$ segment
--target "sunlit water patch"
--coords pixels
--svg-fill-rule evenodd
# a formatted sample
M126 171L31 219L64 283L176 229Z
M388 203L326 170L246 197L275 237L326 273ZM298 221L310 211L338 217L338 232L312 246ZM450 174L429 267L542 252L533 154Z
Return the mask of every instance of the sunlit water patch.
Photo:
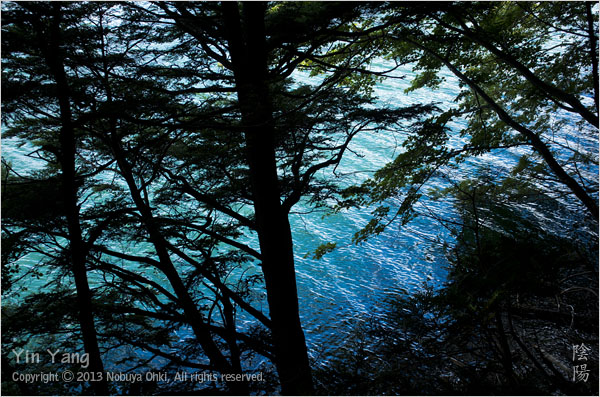
M290 220L293 233L301 318L312 358L318 362L330 351L341 347L352 333L358 322L383 316L388 298L421 290L425 284L439 286L445 281L447 264L441 242L452 238L429 213L452 217L454 209L451 199L434 201L425 197L416 209L423 215L402 227L394 223L382 233L358 245L351 244L352 238L371 218L370 208L353 209L333 214L316 211L301 202L293 210ZM341 184L360 183L398 155L402 149L401 144L405 137L404 132L381 131L361 134L351 143L351 150L335 170ZM377 85L375 91L381 105L399 107L435 102L442 111L457 105L454 100L459 91L458 82L449 71L442 71L443 82L435 92L428 89L420 89L408 94L404 93L413 75L409 65L395 71L395 76L404 78L391 79ZM449 170L458 179L475 177L483 166L493 164L497 172L507 174L521 156L532 152L527 146L514 149L492 152L470 159L458 170ZM44 163L30 154L36 149L26 145L19 148L16 140L4 139L2 155L20 173L39 169ZM465 122L460 120L449 123L451 130L450 145L454 148L461 148L468 140L459 133L465 126ZM337 243L337 248L320 259L313 259L312 254L319 245L330 242ZM598 142L587 136L580 136L575 143L593 149ZM568 225L569 214L557 214L555 219L547 220L549 227L556 227L556 218ZM438 188L447 187L447 179L434 177L429 187ZM258 291L255 306L266 309L265 291ZM190 330L183 326L179 333L181 343L192 336ZM35 266L41 258L29 255L23 262L26 266ZM386 65L380 62L373 65L376 70L386 69ZM330 171L323 171L320 176L326 178L334 178ZM249 236L247 242L256 248L256 239ZM307 76L298 75L300 81ZM240 314L243 323L246 318Z

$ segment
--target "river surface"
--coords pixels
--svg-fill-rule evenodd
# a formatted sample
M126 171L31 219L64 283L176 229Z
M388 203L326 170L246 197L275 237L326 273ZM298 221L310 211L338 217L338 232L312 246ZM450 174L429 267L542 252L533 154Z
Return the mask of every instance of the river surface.
M359 323L385 313L387 298L413 293L428 285L439 287L445 279L447 263L440 242L451 238L438 222L428 217L419 217L404 227L394 223L381 234L359 245L351 244L351 238L370 220L370 208L354 209L334 214L315 211L301 203L294 208L290 219L293 232L301 317L312 359L320 363L330 350L339 348ZM348 153L336 171L338 175L347 175L343 183L360 182L394 158L401 149L400 144L404 138L403 133L382 132L359 134L350 147L361 157ZM442 73L445 80L437 90L421 89L405 95L404 91L409 85L413 74L409 66L395 72L396 76L407 76L403 79L391 79L376 85L375 94L383 105L403 107L413 104L436 102L442 109L457 105L453 101L459 92L458 81L447 71ZM530 152L527 147L485 155L468 161L461 170L461 176L468 176L487 164L493 164L498 171L506 171L517 162L520 155ZM17 147L17 140L4 139L2 156L11 161L18 171L23 172L40 167L43 163L24 155L32 150L32 146ZM453 207L449 201L432 202L426 199L423 204L436 213L452 216ZM339 247L319 259L312 259L311 254L319 245L334 241ZM453 146L460 147L466 141L458 135L464 124L457 122L450 125L454 132L451 140ZM442 180L433 180L431 187L442 187ZM322 173L326 177L333 177L329 170ZM386 65L375 63L374 67L382 69ZM30 265L35 265L35 258L29 257ZM183 340L189 335L184 331L181 336ZM307 77L296 75L300 82Z
M292 215L291 220L295 247L301 316L308 343L314 359L328 356L325 352L341 347L361 322L383 315L388 308L387 300L423 289L425 285L439 288L445 280L447 263L441 241L452 242L452 235L431 217L421 215L402 228L397 221L380 234L359 245L350 244L352 236L370 221L370 210L362 208L322 217L320 213L305 215ZM383 105L400 107L434 102L443 110L458 106L454 100L460 89L456 77L447 70L442 71L443 82L435 91L425 88L405 94L414 74L410 66L394 71L395 76L407 76L403 79L390 79L376 85L375 94ZM394 158L402 149L400 145L404 138L402 131L394 134L387 132L358 135L353 142L352 150L362 155L347 154L337 170L341 174L350 173L359 182ZM482 168L493 167L495 175L508 174L523 154L532 154L528 146L504 150L499 150L467 160L459 170L449 170L455 178L474 177ZM580 145L598 156L598 138L582 136L568 113L554 116L569 122L561 138L573 145ZM450 199L433 201L425 197L417 208L422 215L431 212L450 219L456 215ZM573 203L565 200L565 209L554 214L553 219L545 219L545 226L560 232L571 233ZM467 122L458 120L448 124L452 131L449 143L453 148L460 148L468 141L459 135ZM304 256L324 242L337 242L338 248L317 260ZM429 188L443 188L448 186L444 178L433 178L429 184ZM587 170L589 178L597 180L598 168L594 166ZM384 70L387 65L375 62L374 70ZM542 217L535 209L531 208L534 217Z

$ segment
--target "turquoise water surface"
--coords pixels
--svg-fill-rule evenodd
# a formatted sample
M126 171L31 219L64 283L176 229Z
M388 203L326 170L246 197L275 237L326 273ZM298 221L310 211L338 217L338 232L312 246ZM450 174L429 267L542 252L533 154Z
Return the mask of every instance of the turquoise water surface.
M299 202L290 218L294 241L301 317L312 358L317 361L330 350L341 346L357 325L385 313L387 299L418 291L426 285L440 286L445 279L447 262L440 242L450 240L449 233L430 217L422 216L403 227L393 224L381 234L360 245L352 245L351 238L370 220L370 208L355 209L333 214L315 210ZM341 184L359 183L395 157L401 149L404 132L384 132L359 134L350 147L361 156L348 153L333 175L330 170L323 171L321 177L338 178ZM406 75L405 79L391 79L377 85L375 92L381 104L401 107L413 104L436 102L441 109L457 105L453 102L460 89L457 81L448 71L441 73L445 80L437 90L421 89L406 95L403 90L408 87L413 73L409 67L395 71L396 76ZM458 178L474 176L482 166L493 164L497 173L508 172L522 154L530 153L529 148L523 147L484 155L470 160L459 170L450 171ZM19 148L15 139L4 139L2 156L11 162L18 172L26 172L43 166L43 162L25 155L35 150L29 144ZM434 202L426 199L419 207L421 213L426 214L430 211L449 217L454 216L451 200ZM334 242L339 246L319 260L311 258L311 254L321 243ZM449 125L454 129L450 144L460 148L467 140L459 134L464 125L459 121ZM547 221L554 227L560 227L560 217L570 215L557 213L557 219ZM581 142L581 137L568 137L584 145L597 145L596 141ZM31 256L23 260L23 265L35 265L36 257ZM444 187L443 179L434 179L430 187ZM190 336L184 328L180 334L182 341ZM373 68L385 68L385 63L374 63ZM297 74L298 81L308 78ZM263 296L262 305L266 310L266 304Z

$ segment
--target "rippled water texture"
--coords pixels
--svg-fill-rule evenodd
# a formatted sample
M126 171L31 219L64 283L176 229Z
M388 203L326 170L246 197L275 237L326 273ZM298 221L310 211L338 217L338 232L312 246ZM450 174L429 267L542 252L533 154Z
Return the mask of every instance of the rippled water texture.
M385 297L417 291L426 283L439 286L444 281L446 261L440 246L434 242L439 237L445 239L450 238L435 220L421 216L403 228L393 224L383 233L358 246L350 243L353 235L370 220L370 209L352 210L326 216L324 212L313 212L301 203L294 208L290 219L294 238L301 317L312 356L317 360L323 352L340 346L356 323L383 314ZM359 134L350 148L361 155L348 154L336 170L337 175L348 175L341 183L360 182L391 160L401 149L400 144L404 138L403 132L393 133L387 132ZM400 107L412 104L436 102L442 110L456 105L453 101L459 90L457 80L447 71L442 73L445 80L438 90L421 89L406 95L404 91L409 85L413 73L408 66L393 73L397 76L407 76L403 79L390 79L377 85L375 92L381 104ZM528 148L489 154L469 161L461 172L466 174L487 163L493 163L495 167L508 170ZM11 161L16 170L22 172L40 167L41 163L25 156L33 148L26 146L18 148L15 140L4 140L2 156ZM339 247L319 260L305 256L312 253L321 243L335 242ZM449 202L424 202L435 212L451 214L452 208ZM462 124L450 124L454 131L450 144L457 147L465 144L458 134ZM300 74L295 77L301 82L308 78ZM323 172L322 177L334 177L331 173ZM386 65L379 63L374 68L384 69ZM433 187L442 182L433 180Z
M351 244L352 235L360 230L370 220L370 210L365 208L359 210L355 209L323 217L323 213L290 216L295 246L301 317L308 343L314 357L343 343L345 337L359 322L381 314L385 307L384 300L389 296L417 290L426 282L437 285L445 278L445 260L439 246L431 242L442 232L437 224L428 219L417 219L403 229L394 224L380 235L372 238L359 246ZM354 182L360 182L394 158L401 149L400 144L404 138L403 132L392 133L384 131L378 133L368 133L357 136L351 145L352 150L362 156L347 154L335 172L340 175L350 174ZM447 74L448 79L436 93L424 89L408 94L403 93L410 83L412 71L408 67L394 72L394 76L407 76L403 79L390 79L376 85L375 93L380 104L395 107L435 101L443 108L450 106L458 90L457 81ZM339 247L319 260L304 257L306 253L312 252L316 247L325 242L335 242ZM385 64L374 64L375 69L385 69Z

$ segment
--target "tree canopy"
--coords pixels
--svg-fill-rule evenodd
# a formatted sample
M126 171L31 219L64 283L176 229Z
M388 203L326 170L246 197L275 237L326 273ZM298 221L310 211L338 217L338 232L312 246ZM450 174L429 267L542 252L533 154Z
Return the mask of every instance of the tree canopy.
M598 225L598 96L597 11L588 3L434 3L430 4L307 2L2 2L2 135L35 147L30 156L44 163L44 168L24 173L2 158L2 283L3 361L8 371L22 370L11 351L52 345L54 350L86 352L90 358L90 371L103 375L72 386L60 384L32 385L17 381L6 382L14 393L103 394L200 392L313 394L316 386L298 309L304 298L298 296L290 214L296 205L375 208L372 220L354 237L357 243L379 233L396 220L410 223L431 179L448 178L448 188L425 198L451 196L463 203L478 193L536 205L540 199ZM392 130L404 132L400 155L359 186L342 186L333 174L357 137ZM405 65L411 65L416 73L404 95L423 88L438 90L447 70L460 81L457 104L449 109L434 100L409 106L380 103L373 90ZM159 368L173 374L182 369L231 375L209 384L128 384L109 381L105 371L117 368L122 372ZM519 160L498 179L451 179L441 172L493 151L518 150ZM479 215L511 212L500 204L462 206L465 229L454 232L468 241L465 257L472 257L473 228L494 236L484 242L495 245L495 229ZM247 375L266 371L277 373L277 385L264 384ZM371 63L382 58L390 69L376 72ZM336 247L331 242L317 249L317 257ZM26 369L32 373L46 368L42 364ZM65 362L58 369L79 369ZM531 263L532 274L541 270ZM510 283L509 293L519 290Z

